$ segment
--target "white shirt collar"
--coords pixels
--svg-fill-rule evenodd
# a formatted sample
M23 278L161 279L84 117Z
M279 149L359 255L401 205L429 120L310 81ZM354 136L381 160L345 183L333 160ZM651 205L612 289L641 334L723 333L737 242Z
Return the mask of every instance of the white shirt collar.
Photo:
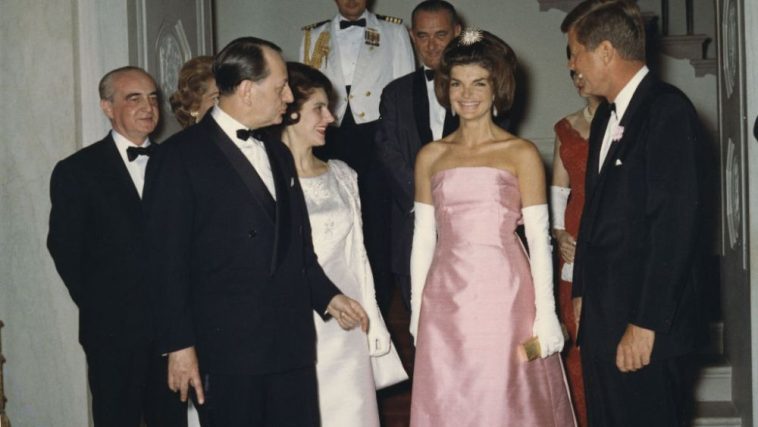
M248 129L248 127L236 120L217 105L210 111L213 118L219 126L224 132L234 143L238 145L244 142L237 137L237 130L244 129Z
M111 131L111 136L115 143L120 155L125 163L128 163L127 150L130 147L148 147L151 143L149 138L145 138L142 145L138 145L129 140L124 136L119 133L113 128Z
M616 114L620 122L638 86L649 71L647 66L643 65L643 67L632 77L618 94L613 102L616 108Z
M114 140L120 151L126 152L127 147L148 147L151 143L149 137L144 140L142 145L138 145L129 140L124 136L119 133L114 129L111 130L111 135Z
M364 18L368 21L368 11L367 9L355 20L358 20ZM352 21L339 13L336 16L337 22L342 21L340 20Z

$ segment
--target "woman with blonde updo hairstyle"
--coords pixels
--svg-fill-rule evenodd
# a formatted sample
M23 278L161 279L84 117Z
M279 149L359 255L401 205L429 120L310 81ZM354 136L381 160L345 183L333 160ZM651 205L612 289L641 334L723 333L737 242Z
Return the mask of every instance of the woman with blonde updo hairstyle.
M171 95L169 100L173 112L177 120L184 129L200 121L205 114L218 102L218 91L212 69L213 57L209 56L198 56L187 61L180 70L176 92Z

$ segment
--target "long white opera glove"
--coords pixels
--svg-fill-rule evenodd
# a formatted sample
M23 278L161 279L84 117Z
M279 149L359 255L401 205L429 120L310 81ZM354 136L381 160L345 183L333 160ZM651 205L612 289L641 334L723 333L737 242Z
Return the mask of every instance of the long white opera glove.
M532 332L539 339L541 354L543 358L563 350L564 336L556 314L553 286L552 250L548 231L549 221L548 206L544 204L522 208L522 213L526 236L529 248L531 273L534 285L536 314Z
M552 222L554 230L565 230L565 213L569 196L571 192L570 188L555 186L550 186L550 203ZM562 281L572 282L573 278L573 262L571 263L564 263L560 275Z
M567 203L571 190L570 188L555 186L550 186L550 200L553 229L560 230L565 230L565 214Z
M423 290L425 285L427 275L433 259L437 239L436 230L436 223L433 206L425 203L414 202L415 217L414 222L414 231L410 263L411 295L410 332L416 342Z

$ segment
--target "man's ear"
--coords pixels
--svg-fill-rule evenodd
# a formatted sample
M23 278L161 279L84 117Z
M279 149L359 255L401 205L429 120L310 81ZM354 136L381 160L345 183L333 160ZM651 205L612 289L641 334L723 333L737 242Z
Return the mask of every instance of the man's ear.
M101 109L107 117L112 121L114 117L113 112L113 106L111 101L106 99L101 99L100 102L100 107Z
M461 33L462 29L461 25L460 24L456 24L454 27L454 31L453 32L454 36L458 36Z
M251 80L242 80L235 90L240 96L246 103L251 104L256 96L255 85Z
M618 54L615 48L611 42L607 40L603 40L598 46L600 57L605 65L608 65L614 58Z

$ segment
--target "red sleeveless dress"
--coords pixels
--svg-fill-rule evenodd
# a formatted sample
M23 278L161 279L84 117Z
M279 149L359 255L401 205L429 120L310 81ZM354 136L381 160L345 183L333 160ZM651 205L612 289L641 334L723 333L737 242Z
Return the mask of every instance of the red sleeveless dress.
M584 187L588 153L588 142L573 128L568 120L564 118L554 125L556 135L560 142L559 156L569 176L571 189L570 195L565 213L565 229L575 240L578 235L581 215L585 199L585 191ZM559 302L558 312L561 322L566 325L571 339L564 348L563 355L565 363L570 390L576 416L580 427L587 426L587 420L584 387L579 349L575 346L576 336L575 322L572 303L572 283L561 280L559 286L558 298ZM558 264L559 273L563 267L564 262L561 258Z

